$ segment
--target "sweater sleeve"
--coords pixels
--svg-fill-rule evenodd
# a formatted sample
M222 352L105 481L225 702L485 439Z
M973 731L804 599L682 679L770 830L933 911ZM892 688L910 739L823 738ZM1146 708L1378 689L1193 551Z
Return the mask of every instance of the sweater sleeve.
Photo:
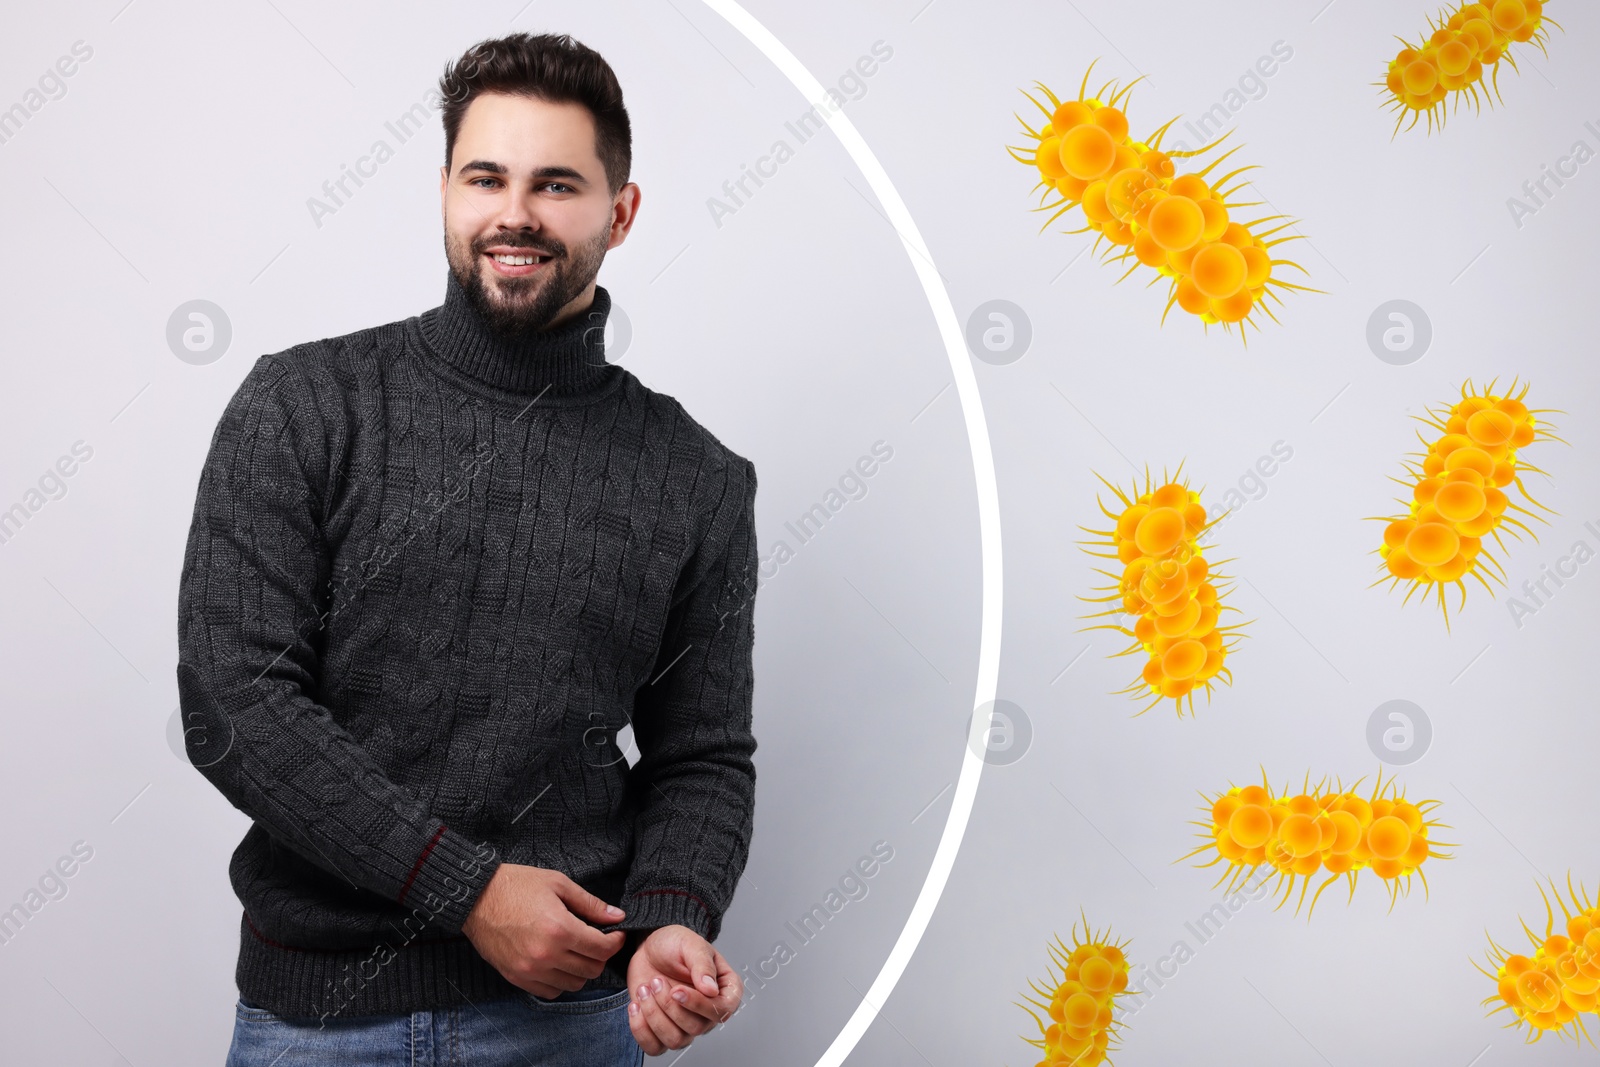
M297 369L272 356L261 356L241 383L219 419L203 466L180 579L178 686L186 749L191 762L233 805L306 860L399 904L425 912L438 927L457 933L500 861L488 846L481 847L433 817L416 795L392 782L369 754L315 698L320 677L320 635L332 568L321 522L329 471L327 438L311 389Z
M747 859L752 827L755 777L752 725L753 671L753 613L758 561L754 527L755 470L750 461L737 457L729 466L720 503L699 549L680 575L652 676L635 696L633 727L640 758L630 771L630 783L638 799L635 852L620 905L627 915L615 928L643 931L679 923L714 941Z

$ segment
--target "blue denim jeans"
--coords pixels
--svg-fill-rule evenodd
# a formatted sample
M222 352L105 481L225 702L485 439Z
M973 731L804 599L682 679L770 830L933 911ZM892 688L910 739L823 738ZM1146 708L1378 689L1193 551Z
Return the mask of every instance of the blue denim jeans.
M645 1055L628 1028L628 990L597 989L564 993L550 1001L529 994L434 1011L329 1018L324 1025L315 1017L284 1017L239 999L236 1009L236 1025L225 1067L503 1067L640 1067Z

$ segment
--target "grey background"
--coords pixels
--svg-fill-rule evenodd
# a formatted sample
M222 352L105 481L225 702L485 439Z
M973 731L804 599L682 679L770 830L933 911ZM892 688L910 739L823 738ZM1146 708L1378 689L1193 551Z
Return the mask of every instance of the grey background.
M995 451L1004 534L1005 621L1000 693L1031 717L1032 748L1014 764L987 766L956 868L919 949L849 1064L1033 1064L1032 1021L1011 1002L1047 969L1046 941L1085 914L1151 966L1182 938L1196 952L1129 1023L1117 1063L1577 1063L1584 1054L1549 1037L1533 1048L1483 1014L1485 929L1510 946L1541 909L1535 878L1596 880L1593 647L1600 564L1590 563L1523 626L1478 587L1448 635L1436 611L1375 588L1378 535L1419 413L1456 397L1463 379L1523 376L1570 444L1530 448L1531 490L1560 514L1503 560L1516 587L1600 526L1590 305L1600 163L1592 163L1518 229L1505 202L1600 121L1592 8L1551 3L1566 32L1501 78L1505 107L1393 139L1373 82L1431 9L1366 0L1299 3L750 2L748 9L830 86L880 39L895 50L845 109L908 203L961 318L990 299L1012 300L1031 318L1031 349L1007 366L974 361ZM692 1064L814 1064L878 973L924 879L958 776L976 679L980 559L972 461L946 355L901 243L833 135L815 136L719 228L705 205L809 106L743 36L698 3L489 4L471 14L415 4L109 2L8 8L0 107L8 107L80 39L94 54L0 151L6 388L0 395L0 509L12 505L80 438L94 454L0 551L0 634L7 679L0 787L8 822L0 906L10 906L80 839L95 853L0 954L0 1024L15 1062L95 1065L221 1062L231 1032L238 912L225 865L247 822L170 749L177 579L200 463L220 409L257 354L415 314L443 299L437 117L319 228L304 203L433 86L444 63L476 40L515 29L567 31L606 54L628 93L642 215L600 274L634 327L624 363L757 463L762 554L880 438L894 459L762 588L757 604L758 814L754 850L718 946L741 969L786 939L797 952L737 1018L687 1052ZM1104 78L1149 75L1130 105L1136 132L1210 108L1280 39L1294 54L1232 119L1261 193L1310 239L1290 244L1323 294L1297 294L1248 346L1176 314L1158 328L1162 297L1083 254L1085 237L1040 232L1032 175L1001 147L1028 143L1011 113L1041 119L1020 91L1038 79L1069 95L1091 59ZM1253 903L1204 946L1185 928L1218 898L1213 874L1171 862L1189 848L1198 795L1250 780L1374 776L1365 724L1376 705L1403 697L1429 713L1433 748L1398 774L1411 798L1438 798L1458 858L1429 861L1431 900L1417 889L1393 909L1370 874L1349 906L1330 888L1312 922ZM1192 721L1112 695L1138 668L1115 634L1079 632L1095 564L1074 542L1097 520L1095 471L1126 487L1137 471L1184 466L1213 503L1281 439L1294 453L1216 536L1249 626L1235 676ZM1368 315L1394 298L1425 308L1435 336L1424 359L1392 367L1365 346ZM202 298L229 315L231 348L205 366L181 362L165 343L172 310ZM810 945L785 930L881 839L896 856Z

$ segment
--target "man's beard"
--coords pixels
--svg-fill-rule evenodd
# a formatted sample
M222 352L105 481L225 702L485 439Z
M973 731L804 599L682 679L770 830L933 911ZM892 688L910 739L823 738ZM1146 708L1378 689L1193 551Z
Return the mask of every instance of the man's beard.
M547 236L501 234L475 240L468 244L453 240L447 231L445 239L448 264L470 303L492 333L503 340L515 340L528 332L544 330L553 318L595 279L606 254L609 237L609 225L570 254L567 246ZM492 283L485 276L494 270L480 249L495 246L511 247L553 256L533 274L514 279L496 275ZM487 288L492 284L509 300L493 298Z

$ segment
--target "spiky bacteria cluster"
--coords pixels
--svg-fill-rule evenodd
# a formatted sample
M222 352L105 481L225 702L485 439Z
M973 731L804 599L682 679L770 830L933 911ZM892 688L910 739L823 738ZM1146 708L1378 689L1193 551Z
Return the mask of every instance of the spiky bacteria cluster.
M1504 568L1482 547L1482 538L1490 534L1502 550L1501 526L1534 534L1529 528L1508 513L1517 512L1544 520L1510 501L1503 488L1514 484L1534 506L1550 512L1527 493L1520 474L1538 469L1518 460L1518 449L1541 439L1558 439L1534 416L1548 409L1529 409L1523 402L1528 386L1515 396L1494 394L1492 381L1481 395L1473 392L1470 380L1462 386L1462 400L1446 410L1430 410L1428 418L1417 417L1440 432L1432 442L1418 434L1427 449L1419 464L1406 463L1410 480L1393 479L1413 489L1407 515L1378 518L1388 523L1379 553L1383 561L1383 581L1411 583L1405 599L1421 588L1426 599L1433 591L1449 625L1444 586L1452 582L1460 587L1461 603L1465 605L1465 576L1471 575L1493 594L1488 578L1504 584Z
M1049 1002L1025 998L1046 1012L1051 1022L1047 1023L1025 1005L1021 1005L1037 1022L1042 1036L1027 1041L1046 1053L1036 1067L1094 1067L1105 1062L1119 1025L1112 1019L1115 998L1127 990L1130 968L1123 950L1127 942L1110 943L1108 931L1093 934L1085 921L1082 937L1074 926L1074 944L1070 948L1059 939L1047 946L1054 964L1062 968L1063 976L1058 980L1051 971L1048 987L1030 981L1030 987Z
M1050 119L1038 132L1017 118L1036 143L1030 156L1013 147L1012 157L1036 167L1047 193L1055 190L1061 197L1035 210L1055 210L1046 225L1075 207L1081 207L1087 225L1076 233L1093 231L1112 246L1106 260L1120 263L1133 259L1124 278L1144 264L1169 281L1167 312L1175 304L1208 324L1247 324L1257 308L1274 318L1265 300L1281 301L1275 290L1305 288L1274 277L1274 267L1302 267L1289 261L1272 259L1271 249L1294 236L1267 240L1290 223L1259 232L1253 228L1285 216L1236 221L1233 213L1259 204L1231 201L1244 183L1224 190L1226 184L1252 167L1245 167L1208 182L1208 174L1237 148L1221 155L1199 172L1177 176L1174 160L1204 154L1221 141L1193 151L1163 151L1160 145L1171 121L1145 141L1131 140L1124 105L1132 85L1118 91L1113 80L1092 97L1085 97L1089 76L1086 72L1078 99L1063 101L1041 83L1050 108L1025 93Z
M1121 512L1112 512L1097 500L1100 511L1115 522L1110 530L1081 529L1106 540L1082 543L1111 549L1090 554L1120 561L1121 573L1096 568L1116 584L1097 588L1108 595L1081 599L1095 603L1115 602L1117 606L1089 617L1126 613L1138 617L1133 630L1116 623L1085 627L1112 629L1135 639L1119 656L1144 650L1149 657L1139 677L1124 692L1155 697L1138 715L1165 699L1174 699L1181 717L1185 696L1193 713L1193 690L1204 687L1209 696L1212 680L1221 674L1231 685L1232 675L1224 665L1231 647L1226 639L1236 627L1219 627L1220 612L1233 609L1223 604L1215 580L1227 577L1212 571L1197 541L1208 525L1198 493L1173 480L1152 490L1148 471L1143 494L1134 486L1132 498L1101 478L1123 504Z
M1426 878L1421 869L1427 857L1448 855L1434 851L1430 831L1440 823L1425 816L1438 801L1409 802L1390 782L1386 790L1380 777L1370 797L1359 796L1355 786L1325 791L1326 780L1313 787L1307 782L1300 794L1274 796L1263 775L1262 785L1236 786L1207 799L1209 820L1195 823L1206 842L1181 859L1213 851L1216 855L1201 867L1227 862L1220 884L1227 879L1230 891L1246 882L1253 870L1266 864L1278 873L1284 894L1277 907L1286 903L1296 880L1302 880L1297 913L1312 878L1325 870L1329 876L1312 896L1308 917L1323 889L1342 876L1347 878L1352 900L1360 871L1369 870L1389 884L1392 908L1402 890L1408 893L1412 874L1420 875L1426 892Z
M1497 1005L1490 1014L1509 1009L1514 1014L1507 1027L1527 1026L1527 1042L1534 1043L1553 1030L1563 1037L1581 1035L1592 1042L1580 1014L1600 1012L1600 908L1582 891L1572 889L1570 874L1567 886L1572 899L1571 910L1552 881L1551 885L1565 917L1565 934L1556 934L1549 896L1540 887L1548 916L1543 938L1535 935L1524 922L1522 926L1535 950L1532 955L1512 954L1490 939L1492 972L1477 968L1496 982L1496 992L1482 1002Z
M1402 48L1389 67L1383 87L1398 115L1396 133L1409 112L1412 126L1426 113L1428 129L1444 125L1446 97L1457 93L1457 105L1468 92L1479 109L1484 98L1492 104L1499 97L1498 78L1500 60L1517 69L1509 50L1514 44L1533 42L1543 51L1547 35L1545 24L1557 25L1544 17L1542 0L1495 0L1489 3L1467 3L1431 22L1431 35L1414 45L1401 38ZM1492 68L1491 84L1480 99L1479 88L1485 68Z

